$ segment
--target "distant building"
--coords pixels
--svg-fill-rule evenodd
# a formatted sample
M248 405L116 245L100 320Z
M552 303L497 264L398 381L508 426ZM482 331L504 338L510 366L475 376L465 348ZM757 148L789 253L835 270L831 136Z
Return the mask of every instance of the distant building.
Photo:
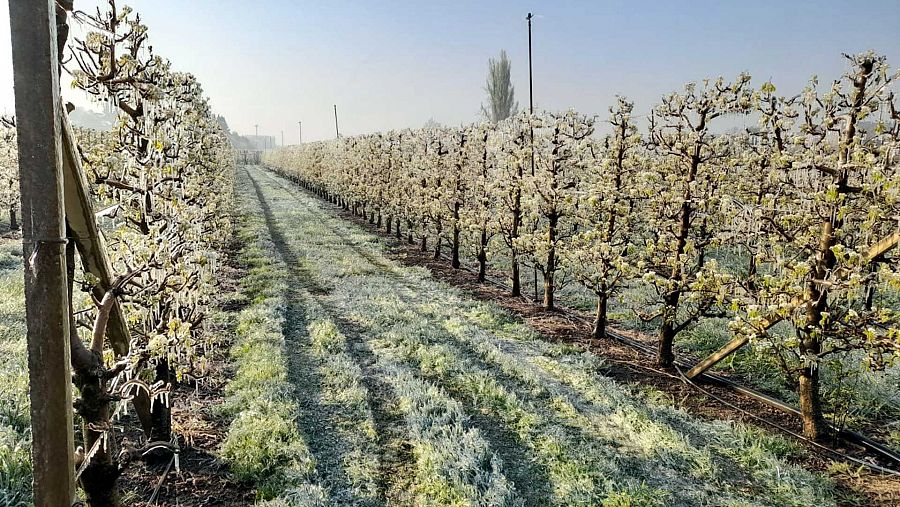
M242 136L249 141L253 147L250 149L265 150L270 149L274 149L278 147L275 136L267 136L261 135L259 136L253 135Z

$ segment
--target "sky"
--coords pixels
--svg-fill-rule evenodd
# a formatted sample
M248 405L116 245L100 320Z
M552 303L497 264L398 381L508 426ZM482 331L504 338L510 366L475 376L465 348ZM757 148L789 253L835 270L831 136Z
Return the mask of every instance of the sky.
M141 14L156 53L171 60L175 69L194 73L200 79L215 111L225 116L232 128L243 134L271 135L290 144L298 142L298 121L302 121L304 142L335 137L333 105L337 105L341 135L421 126L430 119L451 126L479 120L488 60L505 48L511 60L513 81L521 108L528 107L528 38L526 14L533 11L534 102L537 108L560 110L571 108L605 117L617 94L634 100L637 115L645 114L667 93L680 90L686 82L750 72L756 85L771 79L781 94L798 93L814 74L824 83L840 76L847 66L841 55L873 49L900 67L900 0L649 0L555 1L469 0L445 1L131 0L128 4ZM14 111L8 5L0 1L0 113ZM84 107L88 102L65 85L64 98ZM75 0L76 9L91 10L104 1Z

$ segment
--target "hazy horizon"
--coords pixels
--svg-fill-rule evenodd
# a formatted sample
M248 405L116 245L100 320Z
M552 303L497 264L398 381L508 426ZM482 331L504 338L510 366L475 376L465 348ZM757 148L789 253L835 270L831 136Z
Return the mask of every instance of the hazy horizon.
M260 135L284 136L287 144L297 143L299 121L303 121L303 141L334 138L333 104L337 104L342 135L420 126L431 118L442 124L457 125L479 120L488 59L506 49L512 64L512 74L520 109L528 106L527 12L534 12L534 90L536 107L557 110L573 107L584 113L604 115L618 93L636 101L636 114L643 115L666 93L679 90L686 82L750 72L755 86L770 78L783 93L799 92L814 73L824 82L837 78L847 65L841 54L874 50L900 66L900 39L896 35L900 3L883 0L856 3L850 8L837 1L754 2L689 1L596 2L455 2L451 5L404 1L374 4L358 1L319 3L272 0L253 3L226 1L135 0L130 3L149 27L150 44L178 70L192 72L200 79L216 113L224 116L233 130L250 135L258 123ZM0 112L14 112L7 3L0 10ZM82 107L90 104L69 87L63 76L64 97ZM105 1L75 0L76 9L91 10Z

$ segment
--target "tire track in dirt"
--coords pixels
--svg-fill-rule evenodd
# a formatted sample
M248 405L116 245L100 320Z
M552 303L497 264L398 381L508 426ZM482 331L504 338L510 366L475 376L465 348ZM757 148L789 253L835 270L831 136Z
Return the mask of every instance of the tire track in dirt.
M525 505L538 507L550 504L550 479L546 468L533 459L533 451L507 426L485 413L466 396L439 379L417 375L442 387L463 405L468 416L470 424L482 433L504 464L503 470L525 502ZM327 225L328 229L348 247L405 290L414 290L392 265L368 252L338 228ZM365 339L365 331L355 323L332 313L331 317L347 339L355 344L353 348L361 348L366 351L365 358L372 358L372 352ZM311 214L322 211L321 207L314 208L307 203L311 196L279 176L265 171L269 179L298 200ZM494 367L476 359L478 365L496 375L507 377ZM395 293L400 300L411 307L419 307L424 301L414 301ZM454 344L469 352L467 345L451 338ZM355 357L362 368L371 368L371 364L363 366L368 361ZM377 375L365 375L376 382ZM507 379L505 386L513 386L512 382ZM522 395L522 389L512 389ZM370 387L370 393L376 391Z
M287 247L269 203L258 183L247 169L247 176L254 187L265 221L269 235L279 255L292 275L288 281L287 306L285 310L284 332L289 381L295 388L295 394L299 404L298 419L299 428L316 462L315 467L318 474L323 480L323 485L328 488L332 500L360 505L359 499L347 498L346 494L352 491L350 481L345 472L340 445L336 440L337 433L327 417L333 410L321 402L322 379L316 371L314 358L304 351L309 349L309 337L307 331L307 317L297 290L301 288L320 292L326 289L311 284L313 280L300 281L293 268L299 262Z
M405 424L391 389L374 371L375 358L363 335L350 322L321 305L347 339L347 352L362 371L362 381L369 394L368 405L371 411L376 431L379 450L379 466L381 479L378 484L379 497L389 501L391 505L405 502L403 498L411 473L406 472L414 460L404 429ZM248 170L247 175L253 184L264 212L267 226L278 251L292 276L289 285L293 294L289 298L289 314L293 313L293 335L307 336L307 321L301 303L303 296L297 292L305 289L313 299L320 299L330 293L329 289L315 282L316 277L303 267L302 262L295 254L279 229L278 221L271 209L261 187ZM299 422L305 433L312 427L311 437L316 440L327 441L334 438L335 431L321 415L332 411L326 406L319 403L303 410L306 419ZM296 375L315 375L314 359L302 353L302 349L310 347L308 341L295 342L288 353L295 358ZM320 453L329 458L326 468L344 470L340 457L332 450L321 448L311 441L309 445L318 459ZM345 486L349 485L346 474L340 473L335 479ZM315 392L321 391L321 379L311 379ZM362 505L385 505L382 501Z

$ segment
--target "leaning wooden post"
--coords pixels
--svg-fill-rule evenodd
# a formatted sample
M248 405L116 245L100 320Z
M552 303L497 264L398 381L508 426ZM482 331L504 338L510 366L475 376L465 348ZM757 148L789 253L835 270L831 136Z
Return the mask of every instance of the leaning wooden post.
M34 504L44 507L71 507L74 497L73 434L69 337L69 322L65 257L65 231L59 108L59 74L57 50L57 36L54 0L9 1L18 138L18 154L21 196L28 355L30 387L34 489Z

